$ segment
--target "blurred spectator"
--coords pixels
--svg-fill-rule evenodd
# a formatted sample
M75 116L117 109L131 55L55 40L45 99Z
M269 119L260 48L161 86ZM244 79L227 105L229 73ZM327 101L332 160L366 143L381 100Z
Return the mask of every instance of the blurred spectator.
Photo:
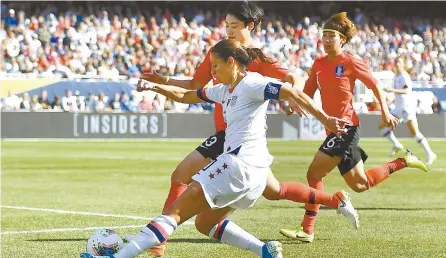
M42 110L42 106L39 102L38 100L38 96L37 95L33 95L30 105L30 110L33 111L38 111Z
M166 99L164 105L164 110L167 111L174 111L175 109L175 103L174 101L170 99Z
M433 113L441 113L442 111L442 109L437 97L434 97L433 100L432 109Z
M20 98L11 91L9 91L8 96L2 100L2 110L16 110L21 108L21 102Z
M44 109L51 109L51 104L48 99L48 94L46 90L42 90L41 92L41 96L39 97L38 101L41 105L41 108Z
M21 103L20 104L20 109L23 110L30 111L31 107L31 104L29 95L26 91L23 95L23 99Z
M54 101L52 104L52 109L55 111L64 111L64 109L62 103L62 102L59 96L55 96Z
M76 105L77 109L75 110L81 111L85 111L85 97L80 95L80 92L78 91L75 92L76 101Z
M15 11L14 9L10 9L8 13L9 13L9 15L5 17L5 23L7 28L12 28L17 27L18 23L17 18L15 16Z
M141 99L139 107L140 111L151 111L153 109L152 104L149 100L147 95L143 95L142 100Z
M71 90L66 90L66 94L62 99L62 106L64 111L76 111L77 109L76 100L77 100L76 96L73 96L73 94Z
M121 104L121 110L124 111L130 111L130 101L127 93L123 93L121 96L120 102Z
M96 102L95 109L95 111L99 112L106 111L107 106L104 93L101 92L98 96L98 98Z
M95 97L96 97L93 93L89 93L88 98L85 103L85 110L90 112L94 112L95 111L96 103Z
M152 110L156 112L159 112L164 110L162 109L160 101L159 96L160 95L156 94L152 102Z
M131 95L129 102L129 108L131 112L136 112L140 111L140 104L135 96L136 95Z
M109 106L111 110L116 111L120 111L121 109L121 97L119 93L115 93L113 100L110 101Z

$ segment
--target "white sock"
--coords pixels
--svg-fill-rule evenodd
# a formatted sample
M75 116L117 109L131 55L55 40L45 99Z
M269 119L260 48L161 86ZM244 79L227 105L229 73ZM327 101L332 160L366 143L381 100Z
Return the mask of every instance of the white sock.
M381 134L385 137L386 137L390 140L393 145L394 148L402 146L402 145L395 136L393 132L390 128L386 127L382 129L381 130Z
M159 244L167 239L173 232L177 228L177 224L175 220L169 216L161 215L152 220L149 224L141 229L141 232L134 236L129 243L124 246L115 256L115 258L133 258L141 254L148 249Z
M417 132L415 136L416 141L423 147L427 156L429 156L432 152L432 151L429 144L427 140L421 132Z
M265 243L261 241L232 222L228 220L223 221L213 227L210 232L209 235L210 238L218 240L222 243L231 245L242 249L246 249L251 251L255 253L261 257L262 255L262 248Z

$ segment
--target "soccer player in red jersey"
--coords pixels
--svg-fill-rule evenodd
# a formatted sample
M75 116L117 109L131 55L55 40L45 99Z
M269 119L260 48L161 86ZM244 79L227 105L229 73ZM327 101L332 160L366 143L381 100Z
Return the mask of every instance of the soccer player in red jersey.
M405 167L419 168L424 171L428 171L427 166L409 151L405 150L404 156L369 170L364 171L364 164L368 155L359 147L360 129L360 122L352 106L352 98L356 79L362 81L374 94L381 105L382 121L387 127L395 128L398 124L398 120L389 111L384 94L377 86L377 82L369 71L366 64L361 60L343 51L342 47L349 42L356 32L355 26L349 19L346 13L342 12L331 16L324 25L322 41L327 55L316 60L312 67L311 74L304 87L304 92L312 98L316 90L320 90L323 110L330 116L347 119L350 121L346 134L340 136L326 131L327 137L316 154L307 172L307 179L310 187L323 190L324 186L322 179L337 166L348 186L356 192L363 192L378 184L389 177L393 173ZM307 242L312 242L314 238L314 228L320 205L308 202L305 206L305 214L299 231L282 229L280 232L285 236Z

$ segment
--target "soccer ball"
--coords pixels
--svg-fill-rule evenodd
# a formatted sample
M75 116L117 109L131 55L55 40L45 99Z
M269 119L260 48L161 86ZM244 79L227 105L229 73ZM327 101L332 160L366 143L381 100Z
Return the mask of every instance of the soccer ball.
M93 255L102 256L112 255L118 252L123 246L123 241L121 237L113 230L109 229L99 229L90 237L87 243L87 252Z

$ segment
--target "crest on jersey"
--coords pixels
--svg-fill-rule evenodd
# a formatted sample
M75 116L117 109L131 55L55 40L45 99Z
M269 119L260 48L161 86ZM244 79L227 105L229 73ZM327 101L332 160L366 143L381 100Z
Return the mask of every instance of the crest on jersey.
M227 102L226 107L230 105L232 107L234 107L236 104L238 95L237 97L237 95L235 96L230 96L232 97L228 99Z
M340 77L344 75L345 69L344 65L340 64L338 64L335 68L335 73L336 77Z
M279 92L279 89L273 85L268 85L267 88L268 93L275 95Z
M232 96L230 105L233 107L236 105L238 96Z

